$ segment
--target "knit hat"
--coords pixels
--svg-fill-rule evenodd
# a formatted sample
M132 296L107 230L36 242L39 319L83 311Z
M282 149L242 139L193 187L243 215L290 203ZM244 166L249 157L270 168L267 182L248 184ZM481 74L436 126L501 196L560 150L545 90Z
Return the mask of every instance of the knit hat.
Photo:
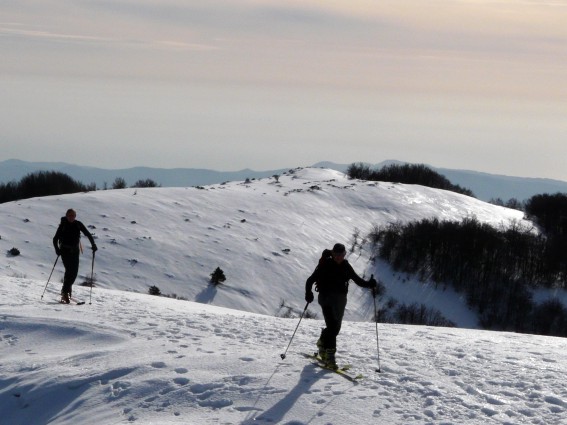
M336 254L342 254L346 252L345 246L343 244L337 243L333 246L332 252Z

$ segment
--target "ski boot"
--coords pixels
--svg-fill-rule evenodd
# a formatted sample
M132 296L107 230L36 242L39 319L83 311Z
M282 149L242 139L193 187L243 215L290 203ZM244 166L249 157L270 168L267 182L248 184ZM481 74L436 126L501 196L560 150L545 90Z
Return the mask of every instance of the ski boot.
M329 349L329 348L325 350L325 357L323 360L325 366L331 369L336 370L338 369L338 365L337 365L335 356L336 350L337 349Z
M68 293L61 293L61 300L60 302L65 304L69 304L70 302L70 298Z
M316 346L317 344L318 353L317 353L320 358L324 361L325 361L326 355L326 351L323 345L321 338L320 337L317 341Z

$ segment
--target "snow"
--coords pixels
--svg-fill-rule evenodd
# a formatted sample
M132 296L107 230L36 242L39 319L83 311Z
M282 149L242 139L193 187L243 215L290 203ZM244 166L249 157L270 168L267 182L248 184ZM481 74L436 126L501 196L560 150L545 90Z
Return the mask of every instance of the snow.
M371 424L443 423L448 424L566 424L567 392L563 379L567 371L565 339L464 329L390 325L378 325L381 373L377 373L376 329L374 323L346 322L339 338L339 361L350 361L355 371L365 376L358 384L317 367L298 353L312 351L322 323L318 320L302 320L285 360L280 359L299 320L271 317L202 304L107 289L96 289L91 304L63 306L56 302L56 289L51 289L40 303L41 282L20 278L0 278L2 297L0 324L1 365L0 370L0 410L5 424L176 424L275 424ZM77 296L88 300L88 288L76 288Z
M32 199L0 205L0 251L18 247L21 256L5 256L0 264L0 411L5 424L402 424L567 424L566 345L565 339L478 330L473 315L458 295L393 273L385 263L370 261L369 247L360 240L375 224L432 217L455 219L473 216L496 225L523 221L521 213L448 192L416 186L349 181L339 172L320 169L303 169L275 178L197 188L128 189ZM355 383L312 364L300 354L311 352L323 324L320 318L297 320L304 307L303 285L323 249L339 241L351 246L357 228L361 236L349 260L361 275L375 274L386 284L387 295L440 307L449 319L468 329L376 324L371 321L374 305L368 293L351 283L347 316L338 339L338 362L351 364L365 378ZM91 255L87 249L81 260L81 275L74 287L74 296L87 302L83 306L57 304L63 267L57 263L51 281L46 285L55 257L50 242L61 215L71 206L86 225L93 225L99 249L95 257L96 288L80 287L82 277L90 275ZM218 265L225 271L228 280L217 288L208 285L208 277ZM149 285L157 285L163 293L187 297L187 301L147 295ZM293 310L294 318L280 318L282 301ZM280 358L298 327L285 359ZM308 308L321 317L316 303Z
M367 278L373 273L382 280L392 293L403 291L399 278L381 264L375 265L368 261L372 254L362 240L375 225L435 217L458 220L473 216L497 226L508 225L511 221L524 222L523 213L489 204L470 197L420 186L347 180L343 173L329 169L305 168L281 176L278 183L272 178L207 186L203 188L156 188L111 190L24 200L0 205L0 253L15 247L22 251L19 257L8 257L0 265L0 274L46 281L53 266L55 256L51 241L60 219L68 208L75 208L78 217L93 233L99 248L95 260L95 275L98 287L147 293L150 286L158 286L163 294L175 294L190 300L268 315L276 315L282 303L298 306L303 298L303 286L324 249L338 242L358 247L347 257L356 271ZM346 315L347 320L368 320L372 315L367 295L354 284ZM449 318L462 326L475 327L475 323L465 314L466 306L457 298L458 311ZM225 272L228 281L222 290L209 287L208 280L217 266ZM81 264L79 281L90 275L91 255L84 237L86 245ZM63 269L60 263L54 271L53 282L61 282ZM441 292L428 291L430 301L447 295Z

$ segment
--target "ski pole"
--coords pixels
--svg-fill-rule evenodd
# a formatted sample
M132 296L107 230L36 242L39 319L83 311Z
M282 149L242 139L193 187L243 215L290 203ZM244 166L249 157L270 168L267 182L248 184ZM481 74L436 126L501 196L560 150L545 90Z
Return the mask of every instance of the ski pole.
M57 255L56 259L50 274L46 284L43 292L41 296L41 298L42 300L47 287L50 280L55 267L59 258L59 255Z
M286 358L286 354L289 348L301 321L308 307L309 303L308 301L302 313L299 321L297 325L289 343L284 353L279 356L282 358L282 360Z
M89 305L92 305L92 290L94 283L94 264L95 256L95 252L93 249L91 272L90 290L89 301Z
M373 292L374 306L374 314L376 327L376 331L377 351L377 362L378 366L376 370L376 372L380 373L381 372L380 359L379 338L378 329L378 319L376 301L376 294L377 293Z

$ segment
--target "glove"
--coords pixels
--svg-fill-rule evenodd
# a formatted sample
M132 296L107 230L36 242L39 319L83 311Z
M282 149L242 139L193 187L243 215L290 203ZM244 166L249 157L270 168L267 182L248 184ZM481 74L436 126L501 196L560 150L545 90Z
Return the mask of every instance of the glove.
M92 248L93 253L97 251L98 248L97 248L96 244L93 244L91 248Z
M60 256L61 254L61 252L59 248L55 248L55 252L57 256Z
M306 302L309 303L313 302L314 300L314 295L312 291L306 291L305 298Z
M375 298L377 295L377 283L376 279L374 279L373 274L368 282L368 286L371 290L372 296Z

